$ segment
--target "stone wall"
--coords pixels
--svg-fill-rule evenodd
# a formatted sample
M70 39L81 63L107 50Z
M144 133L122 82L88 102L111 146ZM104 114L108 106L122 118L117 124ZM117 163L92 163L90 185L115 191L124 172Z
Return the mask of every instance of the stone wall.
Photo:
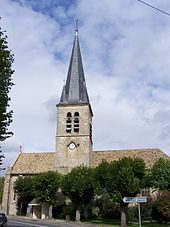
M2 212L5 212L3 213L8 214L9 202L10 185L10 170L8 170L5 176L4 187L3 193L2 204Z

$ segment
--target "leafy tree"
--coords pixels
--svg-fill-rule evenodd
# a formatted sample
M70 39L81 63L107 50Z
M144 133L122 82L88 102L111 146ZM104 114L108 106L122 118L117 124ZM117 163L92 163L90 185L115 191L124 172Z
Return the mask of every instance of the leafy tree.
M82 205L85 207L90 202L94 195L93 178L92 173L92 169L84 166L78 166L80 167L73 168L71 172L67 174L64 178L62 187L64 194L70 198L72 202L76 207L76 220L79 221L80 219L80 206Z
M123 198L128 196L132 197L137 195L138 192L139 194L140 188L144 188L145 180L144 182L145 176L145 164L143 160L139 159L123 158L118 161L114 161L110 164L106 162L101 163L97 168L96 166L95 174L96 184L99 192L100 191L104 191L110 194L111 198L115 201L120 203L121 211L121 227L123 227L127 226L127 208L128 204L123 202Z
M2 202L3 191L4 185L4 177L0 177L0 205Z
M6 169L1 167L1 166L3 163L2 164L2 159L6 158L5 157L2 153L2 151L0 149L0 171L3 170L4 170ZM1 149L1 145L0 148Z
M31 200L35 198L40 202L44 202L50 204L48 205L52 205L56 203L56 193L58 189L60 186L61 180L61 176L56 172L49 171L49 172L39 174L35 176L31 177L20 177L15 181L14 186L14 190L17 195L17 200L18 208L21 214L26 214L28 204Z
M109 162L103 161L102 163L95 168L94 173L94 180L93 182L95 190L95 194L100 195L102 195L104 193L109 193L110 191L111 186L114 186L115 182L113 182L113 176L112 178L113 173L113 169L111 169L111 166Z
M61 176L58 172L50 171L49 172L41 173L34 177L34 194L38 201L43 202L44 202L50 205L54 205L55 204L57 199L56 194L61 185Z
M165 160L167 159L160 158L153 166L151 170L151 183L154 188L161 190L166 190L170 191L170 160Z
M154 219L161 221L159 222L163 222L168 223L166 222L170 221L170 192L168 191L164 192L163 191L155 202L153 206L153 211L152 216L153 214Z
M17 202L18 208L21 214L26 214L27 208L28 203L35 197L34 192L34 177L20 177L15 181L14 186L14 190L17 195Z
M104 218L110 218L119 219L120 217L120 204L115 202L111 199L109 194L107 193L103 193L96 202L97 202L97 207L101 208L100 209L100 215Z
M0 25L0 141L4 141L6 138L10 137L13 133L8 131L8 127L12 121L12 111L10 110L11 111L8 110L10 98L9 96L9 92L13 84L12 82L12 78L11 77L14 72L14 70L12 70L12 64L14 60L13 55L9 49L8 50L7 35L6 37L4 30L3 32ZM2 164L2 160L4 157L4 155L0 154L0 167ZM0 171L5 169L4 168L0 168Z
M0 26L0 141L4 141L6 138L10 137L13 133L8 131L8 127L12 121L12 111L10 110L11 111L8 110L10 98L9 96L9 92L13 84L12 82L12 78L11 77L14 72L14 70L12 70L12 64L14 60L13 55L9 49L8 50L7 35L6 37L4 30L3 32ZM0 19L1 21L1 17Z

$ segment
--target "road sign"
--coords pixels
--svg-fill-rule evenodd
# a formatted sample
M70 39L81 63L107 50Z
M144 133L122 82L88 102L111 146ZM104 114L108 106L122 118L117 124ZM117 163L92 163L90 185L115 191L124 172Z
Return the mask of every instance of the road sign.
M143 196L139 197L124 197L123 200L124 203L138 203L138 207L139 219L139 227L141 227L141 218L140 207L140 203L144 203L148 201L147 200L146 196Z
M124 197L123 200L124 203L143 203L147 202L147 200L146 196L141 196L143 197Z

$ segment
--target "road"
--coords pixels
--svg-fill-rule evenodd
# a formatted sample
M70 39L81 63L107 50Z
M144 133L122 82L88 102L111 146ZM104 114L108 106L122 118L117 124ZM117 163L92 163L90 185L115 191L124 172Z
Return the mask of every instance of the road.
M16 218L12 219L14 218L8 218L8 227L55 227L53 226L58 227L62 227L66 226L64 222L63 224L61 223L56 223L52 222L52 223L45 221L37 220L33 220L21 219L21 218L17 220Z
M80 226L86 227L90 227L93 225L89 225L81 223L73 223L75 222L68 223L60 221L50 220L34 220L26 218L17 217L9 216L8 219L8 227L82 227Z

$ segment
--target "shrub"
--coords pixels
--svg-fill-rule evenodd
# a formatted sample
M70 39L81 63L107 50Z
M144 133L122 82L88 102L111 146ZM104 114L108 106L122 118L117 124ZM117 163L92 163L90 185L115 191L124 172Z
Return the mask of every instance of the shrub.
M160 222L168 223L166 222L170 221L170 192L168 191L166 192L162 192L160 196L158 198L153 205L152 215L154 219L158 220Z
M132 206L134 207L128 207L128 219L131 223L132 222L138 221L138 217L139 219L138 214L138 207L136 206Z

